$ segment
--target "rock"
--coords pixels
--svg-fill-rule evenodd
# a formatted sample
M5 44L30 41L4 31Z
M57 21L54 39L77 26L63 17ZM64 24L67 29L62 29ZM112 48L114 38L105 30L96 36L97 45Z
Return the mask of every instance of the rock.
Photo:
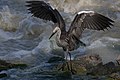
M76 74L82 75L87 73L87 70L90 69L95 66L102 62L102 59L98 56L100 55L93 54L95 55L91 54L93 55L88 55L78 56L77 59L76 57L74 61L73 59L71 63L72 63L73 70L75 73ZM55 57L57 56L50 58L48 61L48 63L52 64L53 68L53 70L57 70L61 68L64 70L62 71L68 71L68 68L66 63L65 62L64 58L60 57ZM69 66L70 65L70 61L68 61ZM63 67L64 62L65 64Z
M56 80L64 80L62 79L67 80L74 80L72 78L72 74L68 71L64 71L54 76L58 79Z
M52 72L49 71L44 74L55 76L54 77L59 80L65 79L66 80L66 79L70 80L74 79L75 76L76 80L120 80L120 67L119 63L117 66L115 62L109 62L105 64L102 61L101 57L99 55L95 54L87 54L85 55L78 56L73 60L71 61L73 70L74 73L75 71L75 73L73 76L71 73L68 69L67 64L66 65L65 63L63 67L63 64L64 63L66 62L66 60L64 60L64 58L56 56L54 56L48 60L48 65L49 63L52 67L51 68L49 67ZM69 67L70 65L70 61L67 61L68 63ZM61 70L57 70L59 69L61 69L59 68L64 67ZM76 77L77 75L77 79Z
M89 55L83 55L79 57L74 60L72 60L73 71L76 72L73 76L69 70L68 71L67 65L64 66L64 70L62 71L63 70L58 70L63 64L65 62L64 58L56 56L51 57L47 62L46 65L40 66L42 65L38 66L32 70L33 69L28 70L28 72L30 71L34 75L38 75L46 77L46 76L52 78L54 78L58 80L71 80L75 78L77 79L74 80L119 80L120 65L116 65L114 62L110 62L105 64L102 63L102 59L98 56L100 55L93 55L87 54ZM68 60L68 64L70 65L70 63ZM77 78L76 77L77 75Z
M73 71L74 69L74 74L81 75L85 75L87 72L87 68L86 67L79 64L79 61L72 61Z
M13 68L18 68L23 69L27 67L27 65L25 64L14 64L10 67Z
M120 65L116 65L116 63L112 62L111 62L104 64L102 63L102 59L98 56L100 55L92 54L91 55L89 54L87 55L78 56L75 60L70 61L72 62L73 71L74 71L76 75L87 75L98 76L111 75L113 73L120 72ZM57 70L62 67L63 71L69 71L66 63L63 67L63 63L65 63L65 60L61 57L55 57L57 56L50 58L48 62L51 64L52 64L53 68L51 69L56 70ZM68 63L70 66L70 62L69 60Z
M103 62L102 61L101 57L97 54L88 54L86 55L78 56L74 59L78 61L79 65L83 66L87 68L90 68L99 64Z
M27 65L25 64L15 64L9 63L3 60L0 60L0 72L4 70L6 70L14 68L18 68L23 69L27 67ZM0 78L7 77L7 74L5 73L0 73Z
M88 73L86 74L91 75L97 76L98 74L99 76L102 75L109 75L113 73L118 72L120 71L120 65L118 66L116 66L113 62L109 62L109 63L103 65L102 63L97 65L97 66L94 67L90 69Z
M7 61L0 60L0 71L5 70L7 70L13 68L18 68L23 69L28 66L25 64L14 64L6 62Z
M115 80L120 80L120 73L113 73L109 76Z
M119 55L116 60L119 65L120 63L120 55Z
M0 73L0 78L7 77L7 74L6 73L2 73L1 75Z

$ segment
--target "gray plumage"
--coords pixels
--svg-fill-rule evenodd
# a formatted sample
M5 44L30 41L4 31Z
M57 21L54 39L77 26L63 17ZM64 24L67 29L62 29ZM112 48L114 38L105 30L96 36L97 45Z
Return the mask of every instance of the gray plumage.
M58 24L58 26L53 30L54 31L52 32L57 34L56 38L56 42L58 46L63 47L64 50L67 51L65 50L71 51L77 49L79 46L81 44L85 46L85 44L81 41L79 40L81 35L83 31L87 28L87 29L98 30L98 31L103 30L103 31L109 27L110 29L112 25L113 27L113 23L114 21L110 19L109 18L102 15L93 11L82 11L77 14L74 19L72 23L71 24L70 28L67 33L65 26L65 23L62 17L59 12L55 9L52 8L49 4L44 2L45 1L26 1L27 5L26 6L30 9L28 9L33 15L33 16L37 17L41 19L48 20ZM51 38L53 35L50 37Z
M79 40L83 31L87 28L87 29L98 30L98 31L103 30L103 31L108 28L112 28L110 27L113 26L114 21L109 18L102 15L93 11L81 11L77 13L75 17L70 26L69 30L67 32L66 30L65 23L62 17L58 11L57 9L53 9L49 4L44 2L45 1L26 1L28 9L33 15L34 16L41 19L46 20L52 21L53 23L57 24L57 25L53 31L53 32L49 39L55 34L56 34L56 42L58 46L63 48L63 50L67 52L68 55L69 53L70 59L70 69L69 69L69 65L67 65L69 70L73 73L74 73L72 68L71 59L71 54L68 52L74 50L78 48L79 48L80 45L85 46L86 46L83 42ZM67 55L65 57L67 60ZM63 66L64 68L64 63Z

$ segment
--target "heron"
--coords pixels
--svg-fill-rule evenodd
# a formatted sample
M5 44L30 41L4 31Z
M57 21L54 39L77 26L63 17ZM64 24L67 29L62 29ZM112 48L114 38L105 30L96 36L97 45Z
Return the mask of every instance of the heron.
M70 51L72 51L78 49L80 45L86 46L87 45L80 40L82 33L85 29L95 30L98 31L102 31L100 30L104 31L109 29L107 28L111 28L111 26L113 26L114 21L111 19L101 14L94 11L88 10L81 11L76 14L75 17L72 22L68 30L66 30L65 20L64 22L63 18L57 9L52 7L50 4L43 1L26 1L27 4L26 5L31 14L33 14L33 16L44 20L51 21L55 24L57 24L52 33L50 37L49 36L49 40L54 34L56 37L56 44L60 47L62 47L65 53L65 58L67 62L67 57L69 54L70 60L70 66L71 66L70 68L68 67L71 72L72 72L71 56Z

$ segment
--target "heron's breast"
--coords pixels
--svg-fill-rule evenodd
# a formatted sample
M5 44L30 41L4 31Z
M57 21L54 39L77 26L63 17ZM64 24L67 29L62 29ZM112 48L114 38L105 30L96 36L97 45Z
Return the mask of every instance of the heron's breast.
M60 47L64 47L68 46L68 43L64 40L66 39L61 39L56 37L56 44Z

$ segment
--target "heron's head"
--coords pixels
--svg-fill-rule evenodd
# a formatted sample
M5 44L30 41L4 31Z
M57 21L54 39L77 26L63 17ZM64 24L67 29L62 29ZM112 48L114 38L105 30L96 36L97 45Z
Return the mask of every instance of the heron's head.
M55 28L52 33L50 37L48 38L51 39L51 37L59 31L60 31L60 28L59 27L55 27Z

